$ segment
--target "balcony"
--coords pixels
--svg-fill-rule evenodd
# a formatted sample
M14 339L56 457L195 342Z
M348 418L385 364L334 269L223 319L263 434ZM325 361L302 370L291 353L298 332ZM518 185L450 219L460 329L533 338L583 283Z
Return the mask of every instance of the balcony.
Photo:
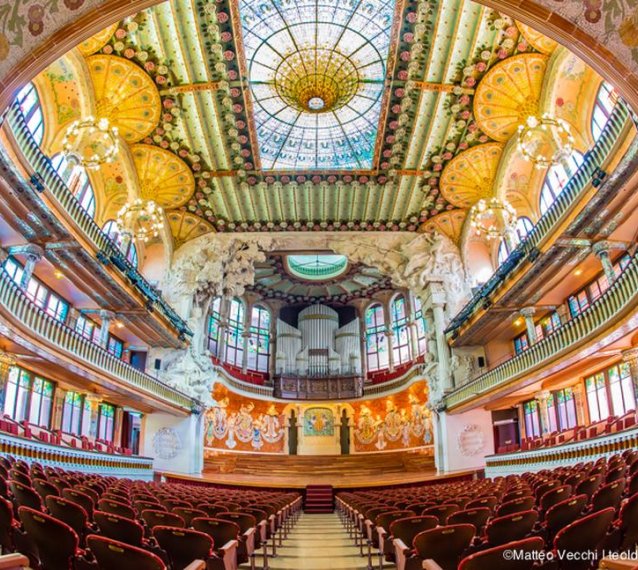
M327 400L359 398L363 396L363 377L355 375L337 375L333 376L325 375L316 376L280 375L274 377L274 397L291 400Z
M628 109L624 103L618 102L601 135L594 146L585 156L583 163L569 181L556 200L521 243L517 246L504 263L500 265L487 282L481 286L468 303L451 321L446 332L455 335L483 309L487 309L492 304L497 292L502 291L508 282L512 282L514 273L523 267L526 262L532 262L539 254L540 247L554 234L559 225L594 186L599 186L603 181L605 174L603 168L621 138L622 132L631 122ZM635 145L618 167L631 166L630 162L636 153Z
M475 400L479 397L497 389L505 388L525 375L546 365L555 359L561 357L585 344L590 337L602 333L614 323L631 313L635 308L638 301L638 258L635 254L625 269L602 295L587 309L523 352L511 358L446 395L444 401L446 409L454 409Z
M179 391L140 371L114 356L99 346L86 339L64 324L49 315L30 301L25 294L4 271L0 271L0 315L9 326L6 334L22 337L30 337L43 343L53 351L58 351L63 357L77 360L79 365L95 369L116 380L121 387L128 391L133 391L164 408L189 412L199 406L199 402Z
M75 470L108 476L125 477L135 479L153 480L153 460L147 457L131 456L115 456L111 454L64 447L28 439L18 436L0 432L0 453L12 456L30 463L37 462L43 466L60 467L67 470Z
M151 285L125 257L119 249L100 229L92 218L81 206L52 165L49 158L42 152L27 128L23 114L17 105L12 105L7 115L9 125L22 153L34 172L30 181L32 186L42 193L48 191L66 217L70 218L90 242L97 252L96 257L102 265L113 267L141 295L148 310L155 310L165 318L167 324L174 328L181 339L193 335L185 322L163 298L158 290Z

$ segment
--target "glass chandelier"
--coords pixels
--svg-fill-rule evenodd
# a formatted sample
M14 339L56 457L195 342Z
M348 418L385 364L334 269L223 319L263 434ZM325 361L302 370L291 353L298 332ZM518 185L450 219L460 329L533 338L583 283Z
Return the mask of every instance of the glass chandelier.
M505 238L510 232L515 231L517 219L516 210L505 200L494 197L488 200L482 199L477 202L472 208L470 212L470 223L477 235L484 235L488 240Z
M574 151L574 138L571 134L569 126L565 120L553 118L545 112L541 117L529 116L524 124L519 126L517 143L518 149L525 158L540 169L550 167L567 160Z
M131 239L146 242L158 236L163 226L163 209L151 200L137 199L126 204L118 211L116 222L122 235L130 237Z
M118 129L111 126L108 119L90 116L85 119L74 121L67 129L62 142L63 154L72 162L89 169L98 169L101 165L114 161L118 152Z

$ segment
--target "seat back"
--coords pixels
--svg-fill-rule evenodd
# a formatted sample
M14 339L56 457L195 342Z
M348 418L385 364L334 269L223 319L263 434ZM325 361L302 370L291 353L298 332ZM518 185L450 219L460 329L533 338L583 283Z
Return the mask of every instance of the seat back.
M32 487L32 481L30 476L26 473L21 470L15 468L10 470L9 474L9 478L22 484L28 487Z
M14 480L10 480L8 483L10 490L13 495L16 506L19 507L25 506L37 510L42 511L43 505L40 495L32 488Z
M485 532L490 546L498 546L505 543L523 539L529 535L538 519L538 514L534 509L492 519L487 525Z
M439 519L439 524L443 525L449 516L454 513L460 510L458 504L452 503L449 503L440 505L426 508L421 513L421 515L426 516L435 516Z
M199 517L207 518L207 514L202 510L194 508L180 507L176 507L173 509L173 513L179 516L183 519L185 528L188 528L192 526L192 519Z
M134 520L110 513L99 511L94 511L94 520L100 529L100 533L109 538L135 546L141 546L144 534L144 530L141 524Z
M596 474L590 475L585 478L579 482L576 488L576 494L585 494L590 499L601 484L603 479L603 475L599 473Z
M45 500L46 507L52 516L64 522L72 528L80 538L85 533L88 520L88 516L85 510L79 505L64 498L50 495Z
M540 497L539 504L541 512L545 512L554 505L570 497L572 493L572 486L568 484L562 484L546 492Z
M240 533L240 528L236 523L226 520L215 518L194 518L192 524L194 529L207 534L212 538L217 549L221 547L231 540L238 540Z
M69 488L64 488L62 491L62 497L79 505L86 511L88 516L90 520L92 520L94 509L94 503L90 496L82 492Z
M142 519L150 531L156 526L169 526L179 528L185 528L185 521L180 515L161 510L144 510L141 514Z
M47 497L51 495L56 496L60 495L58 488L53 484L43 479L33 479L33 487L40 496L43 502Z
M155 526L153 529L153 535L157 541L161 549L165 551L170 561L170 564L173 569L181 569L185 568L195 559L206 561L213 556L214 541L208 534L192 529L182 529L166 526Z
M223 507L210 503L199 503L196 508L206 513L206 518L215 518L218 513L226 511Z
M544 544L543 538L537 537L532 537L523 540L511 542L473 554L463 559L459 566L459 570L484 570L488 569L509 570L532 570L535 563L535 557L531 555L529 556L522 556L523 560L516 560L510 559L504 552L528 553L543 552Z
M252 528L256 527L257 522L255 517L251 514L240 512L234 512L229 511L225 512L222 512L217 515L217 518L230 521L235 523L240 529L240 533L242 534Z
M551 507L545 514L545 521L548 537L551 541L556 533L560 530L580 517L588 502L588 496L581 494L565 500Z
M498 502L498 498L495 496L486 496L484 497L480 497L476 499L469 501L465 506L465 510L477 508L482 507L487 507L493 510Z
M490 517L492 513L491 509L487 507L478 507L455 512L449 516L446 522L447 525L462 524L473 524L477 530L477 533L480 533Z
M108 499L102 499L96 504L99 510L104 513L108 513L134 520L136 519L135 513L134 509L130 506L121 502Z
M593 496L591 503L591 511L596 512L612 506L617 511L625 489L625 479L619 479L600 486Z
M113 540L106 537L94 535L87 536L87 545L96 558L99 570L167 570L166 566L158 556L140 548L135 547L120 541Z
M390 526L393 521L397 520L416 516L415 512L411 510L392 510L378 515L375 521L375 526L384 528L389 533Z
M469 524L454 525L442 526L419 533L413 540L413 547L418 557L422 559L432 559L444 570L456 570L460 559L465 550L468 548L475 534L476 530L474 526Z
M596 551L603 540L614 518L615 512L613 508L607 508L576 520L559 531L554 540L554 549L562 553L565 559L567 553L575 553ZM567 562L564 559L561 569L588 569L591 561L578 559Z
M35 545L39 561L46 570L69 570L72 566L79 542L78 536L72 528L65 523L39 511L28 507L21 506L18 511L20 520L29 539Z
M633 495L622 505L619 516L619 530L621 534L621 540L620 551L627 551L634 548L638 543L638 494Z
M535 503L534 497L526 496L502 503L497 509L495 515L499 517L530 510L534 507Z
M13 508L11 503L8 499L0 498L0 545L3 551L11 551L13 544L13 524L14 520L13 513Z

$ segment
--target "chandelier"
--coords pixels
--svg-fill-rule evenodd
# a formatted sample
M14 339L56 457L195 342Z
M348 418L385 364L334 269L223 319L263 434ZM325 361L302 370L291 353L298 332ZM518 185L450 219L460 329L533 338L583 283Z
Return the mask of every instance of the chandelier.
M539 117L529 116L524 124L519 126L517 146L522 155L539 169L550 167L567 160L574 151L574 138L571 134L569 126L564 120L554 118L546 113Z
M504 238L509 233L515 230L517 219L516 211L507 201L495 197L488 200L482 199L477 202L472 208L470 212L470 221L471 227L475 230L477 235L485 235L488 240Z
M89 169L98 169L101 165L114 161L118 151L118 129L111 126L108 119L104 118L97 119L91 116L84 119L75 121L68 127L62 142L63 153L69 160Z
M137 199L132 202L126 204L118 211L116 222L123 236L128 236L132 239L147 242L151 239L158 236L163 226L163 210L153 200L147 200Z

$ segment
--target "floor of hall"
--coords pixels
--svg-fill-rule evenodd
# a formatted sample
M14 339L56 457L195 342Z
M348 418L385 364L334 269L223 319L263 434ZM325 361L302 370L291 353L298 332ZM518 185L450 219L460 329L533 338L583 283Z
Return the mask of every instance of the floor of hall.
M269 560L270 570L365 570L367 566L366 558L360 556L359 549L353 545L353 541L349 537L336 513L329 514L302 514L281 548L277 547L277 556ZM374 559L377 564L379 559ZM388 563L387 568L392 568Z

